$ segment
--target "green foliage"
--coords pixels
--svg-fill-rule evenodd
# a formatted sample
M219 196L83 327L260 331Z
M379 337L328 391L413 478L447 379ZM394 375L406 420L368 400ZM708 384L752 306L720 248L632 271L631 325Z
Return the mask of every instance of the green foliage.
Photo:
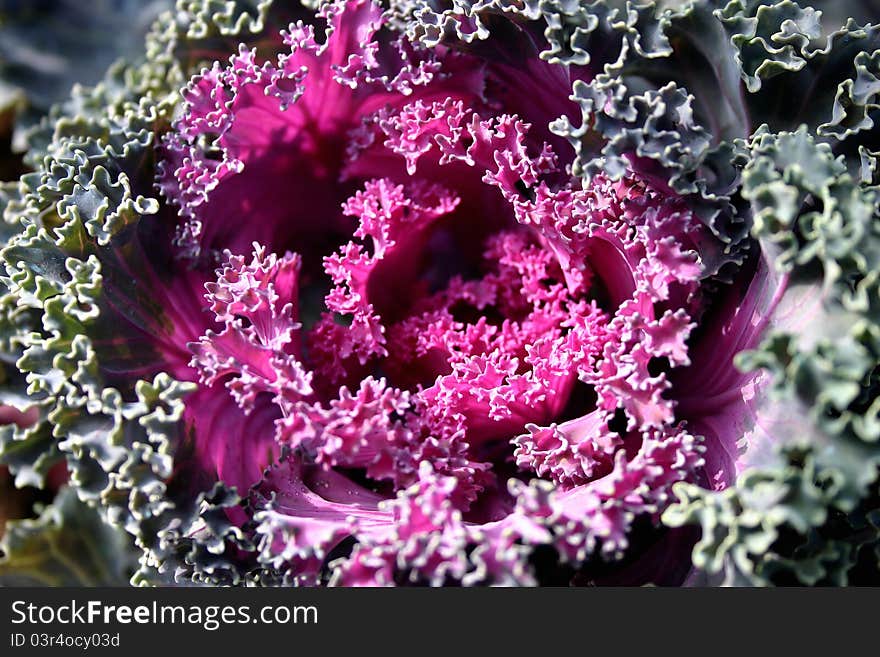
M715 494L690 485L675 488L679 501L663 517L671 525L699 522L704 533L694 552L694 565L712 572L724 570L731 581L758 584L781 582L845 584L863 557L878 565L876 548L880 545L878 479L880 460L880 260L880 233L876 192L851 177L842 158L835 158L830 145L819 143L803 128L793 133L771 133L762 127L750 141L750 161L744 170L742 194L752 205L753 233L778 268L797 281L786 294L795 301L782 309L758 350L739 354L738 363L745 369L763 368L771 374L773 387L761 419L776 450L745 456L746 471L733 488ZM778 420L768 419L769 410Z

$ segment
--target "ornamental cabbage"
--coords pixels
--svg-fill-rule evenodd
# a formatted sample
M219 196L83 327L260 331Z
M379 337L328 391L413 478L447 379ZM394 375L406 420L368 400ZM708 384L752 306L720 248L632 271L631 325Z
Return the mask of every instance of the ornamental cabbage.
M585 3L334 0L301 7L273 1L219 3L182 1L153 24L142 62L115 65L94 89L79 88L28 134L27 173L0 188L4 227L0 346L5 356L0 457L21 486L64 486L50 518L12 533L37 546L67 512L111 534L119 573L139 554L132 582L279 585L814 584L874 581L880 568L878 481L880 426L880 264L875 117L880 110L880 28L850 19L836 31L818 10L790 2Z

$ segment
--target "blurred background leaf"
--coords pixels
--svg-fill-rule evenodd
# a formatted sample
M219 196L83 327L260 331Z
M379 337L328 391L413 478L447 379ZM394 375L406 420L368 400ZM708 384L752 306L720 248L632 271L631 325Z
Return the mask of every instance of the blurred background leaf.
M42 509L37 518L7 521L4 535L0 545L0 586L76 586L127 585L136 564L136 556L124 534L103 522L97 512L80 501L72 489L64 487L53 502Z
M27 128L37 122L54 104L67 98L74 84L92 85L99 81L109 66L119 58L136 58L144 50L144 38L151 24L160 12L171 7L172 0L0 0L0 181L15 180L25 171L19 153L25 149L25 135Z

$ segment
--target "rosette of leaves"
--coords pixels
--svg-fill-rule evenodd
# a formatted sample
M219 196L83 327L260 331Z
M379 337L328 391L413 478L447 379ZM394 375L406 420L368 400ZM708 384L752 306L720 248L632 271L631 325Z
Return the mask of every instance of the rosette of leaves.
M3 403L31 415L33 422L2 428L0 453L21 485L41 485L52 465L64 461L77 497L131 536L142 555L137 582L528 584L555 582L680 583L723 572L731 584L868 582L877 573L878 335L876 159L877 30L861 18L840 24L794 2L445 2L338 3L292 9L281 2L180 2L150 30L144 62L113 67L101 83L56 106L30 138L29 174L4 186ZM468 251L462 233L481 243Z

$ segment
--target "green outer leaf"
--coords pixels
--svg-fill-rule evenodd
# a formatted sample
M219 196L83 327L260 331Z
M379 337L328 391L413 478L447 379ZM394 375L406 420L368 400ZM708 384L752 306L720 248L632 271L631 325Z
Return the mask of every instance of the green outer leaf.
M795 280L772 322L770 331L756 351L738 354L738 363L745 369L766 368L773 384L758 415L762 434L751 437L764 443L746 453L744 473L732 488L716 494L693 486L679 486L674 490L679 500L662 517L671 527L698 522L704 533L694 552L694 565L710 572L726 571L730 583L763 584L781 582L846 584L862 550L868 548L877 569L878 521L880 514L877 471L880 466L880 286L878 282L880 239L876 192L851 177L842 158L836 158L828 145L820 143L803 128L793 133L771 133L764 127L750 141L751 158L743 173L743 196L751 202L755 219L753 231L768 258Z

